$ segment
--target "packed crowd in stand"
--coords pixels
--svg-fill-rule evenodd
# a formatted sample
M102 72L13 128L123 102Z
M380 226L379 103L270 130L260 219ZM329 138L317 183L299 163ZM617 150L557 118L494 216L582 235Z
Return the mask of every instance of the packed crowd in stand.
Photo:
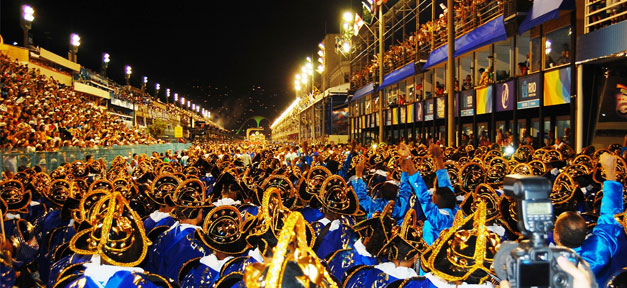
M42 74L36 69L30 69L26 66L4 56L0 55L1 92L0 97L0 148L5 150L10 149L24 149L29 152L40 151L56 151L61 147L105 147L117 145L146 144L162 143L148 134L128 127L118 117L108 114L106 108L90 102L72 89Z
M545 240L553 245L571 248L587 261L595 277L576 269L572 262L560 260L559 265L583 285L614 283L627 280L627 218L624 205L627 176L626 148L618 144L602 149L587 147L578 155L568 145L548 146L537 149L527 145L520 145L512 155L507 155L501 145L449 147L410 144L361 146L357 145L276 145L250 146L245 143L195 143L190 149L162 154L117 156L111 163L90 157L62 165L47 175L38 167L20 167L16 175L6 170L0 183L0 205L3 231L0 240L0 287L449 287L508 286L494 279L494 257L502 241L523 239L517 224L517 201L503 194L503 179L510 174L534 175L546 178L551 184L550 196L556 215L555 227Z
M385 51L383 60L385 73L388 73L415 59L419 52L429 53L432 43L436 48L446 43L447 39L446 21L448 10L446 12L439 15L436 20L420 24L416 32L410 33L408 37L401 41L389 46ZM503 1L469 0L455 1L454 12L455 10L456 35L459 36L490 20L503 11ZM351 85L358 88L370 82L375 81L378 70L379 61L377 54L366 65L359 70L352 73L351 78Z

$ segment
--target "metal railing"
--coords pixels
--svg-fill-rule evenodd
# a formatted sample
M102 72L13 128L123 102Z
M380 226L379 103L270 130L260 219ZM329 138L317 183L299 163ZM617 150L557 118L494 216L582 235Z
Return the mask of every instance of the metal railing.
M44 152L8 151L0 151L0 168L2 172L8 170L15 173L22 166L29 168L36 166L40 166L42 170L48 173L64 163L70 163L76 160L85 160L86 155L91 155L95 159L103 158L109 163L118 155L126 157L133 154L142 154L151 155L152 152L163 153L168 150L180 152L189 148L192 143L169 143L165 144L143 145L118 146L103 148L85 148L67 147L55 152Z
M627 20L627 0L586 0L585 9L585 34L622 21Z

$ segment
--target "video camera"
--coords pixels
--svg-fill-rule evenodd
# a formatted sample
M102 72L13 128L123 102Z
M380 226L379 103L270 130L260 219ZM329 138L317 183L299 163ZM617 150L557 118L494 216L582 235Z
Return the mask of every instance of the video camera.
M501 243L494 261L494 268L497 276L503 280L508 280L511 287L573 287L573 278L559 267L556 260L560 256L564 256L576 266L581 263L588 269L590 275L594 275L585 261L571 249L563 247L549 247L546 243L547 236L553 227L554 222L553 207L549 195L551 184L546 178L542 177L515 175L510 175L505 178L503 187L505 195L517 199L518 226L521 232L527 239L520 242L508 241Z

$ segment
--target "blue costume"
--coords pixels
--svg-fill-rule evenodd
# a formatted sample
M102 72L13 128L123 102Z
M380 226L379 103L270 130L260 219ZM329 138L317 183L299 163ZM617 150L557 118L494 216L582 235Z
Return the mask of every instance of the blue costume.
M16 274L14 269L13 268L12 263L10 263L10 258L6 257L6 259L3 254L2 256L0 253L0 288L6 288L13 287L14 284L16 280Z
M446 208L439 209L437 205L433 203L426 184L418 172L409 176L403 176L408 173L404 172L401 174L402 181L407 181L412 188L421 206L426 218L423 228L423 238L428 245L430 245L438 238L441 231L451 227L456 213L460 208L456 205L453 210ZM447 169L441 169L436 171L436 175L438 179L438 187L449 187L453 191L448 174Z
M64 257L59 260L52 265L48 275L49 275L48 283L48 287L53 287L57 281L59 276L64 269L72 265L76 264L85 263L89 262L93 255L72 254Z
M338 250L329 257L328 264L330 271L339 281L343 281L346 272L353 267L364 265L377 265L377 258L369 253L362 242L359 240L351 247L353 248Z
M336 251L350 247L354 244L358 237L358 235L348 226L343 223L339 219L331 222L324 226L328 233L324 233L324 228L320 235L321 239L316 239L316 244L320 245L316 248L316 253L320 259L324 259Z
M324 214L318 209L310 207L305 207L295 210L302 214L304 218L308 223L312 224L321 219L324 218Z
M179 270L185 262L191 259L208 255L210 251L196 235L195 230L201 228L197 226L176 222L170 229L159 236L157 240L149 250L147 255L148 259L146 266L146 270L172 279L178 279Z
M618 248L618 239L620 234L623 233L623 227L614 219L614 215L624 211L623 202L623 187L619 182L613 181L605 181L603 187L603 198L601 204L600 214L595 227L592 231L592 234L588 236L580 247L573 248L581 257L587 261L595 275L596 279L599 285L603 285L609 275L609 267L610 261Z
M157 210L151 213L148 218L146 218L143 222L144 228L147 235L154 228L160 226L168 226L168 227L172 226L175 222L175 220L169 213L165 212L161 212Z
M88 268L82 273L67 276L60 280L60 287L78 287L91 288L128 287L139 287L152 288L165 287L169 286L166 279L160 276L144 272L139 268L132 267L132 268L121 267L106 265L100 265L93 268L99 270L98 273L94 272L88 272Z
M620 234L617 240L618 244L617 250L611 260L608 275L613 275L627 266L627 235L623 230Z
M212 284L218 280L220 276L220 272L224 264L233 258L230 256L220 260L213 254L198 259L198 261L182 279L180 286L181 288L188 287L211 287Z
M389 200L382 199L380 198L374 199L367 194L366 189L366 183L360 178L356 178L350 182L359 200L360 208L367 212L367 218L371 218L373 213L383 211ZM402 220L402 219L409 208L409 201L411 194L411 187L405 182L401 181L400 187L396 196L392 216L395 220ZM403 177L402 173L401 177Z

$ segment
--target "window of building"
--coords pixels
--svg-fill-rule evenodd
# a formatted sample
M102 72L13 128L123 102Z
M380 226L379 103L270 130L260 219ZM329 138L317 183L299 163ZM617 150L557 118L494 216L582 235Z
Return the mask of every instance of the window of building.
M473 59L474 53L471 52L466 54L459 57L459 70L460 72L458 77L462 78L460 85L461 85L461 90L468 90L473 88L475 81L473 81L474 76L473 75Z
M545 68L551 68L557 66L570 64L571 60L570 53L570 47L572 32L571 28L572 27L569 26L550 32L546 34L545 47L546 58L545 63Z
M436 96L439 96L444 94L446 82L445 81L446 77L445 75L446 71L445 66L441 66L439 67L434 69L435 75L435 87L434 91Z
M407 80L404 80L399 83L398 102L399 104L403 104L407 102Z
M489 75L493 75L492 66L492 59L493 61L491 50L491 46L487 46L475 52L475 66L474 64L476 78L475 81L476 86L482 85L481 86L491 83L494 79Z
M509 39L495 43L494 48L494 55L495 63L494 61L495 80L498 82L503 81L507 79L512 75L511 68L512 59L513 53L511 53L512 48L512 44L513 38L509 38Z
M434 71L430 70L423 74L424 76L423 87L424 95L424 99L428 99L433 97L433 72Z
M541 70L542 64L543 51L542 38L540 34L539 26L531 30L530 36L531 42L530 40L531 46L531 59L530 72L536 72Z
M530 61L529 56L530 58L530 33L531 32L527 31L521 35L517 36L516 43L516 75L526 75L529 71Z

